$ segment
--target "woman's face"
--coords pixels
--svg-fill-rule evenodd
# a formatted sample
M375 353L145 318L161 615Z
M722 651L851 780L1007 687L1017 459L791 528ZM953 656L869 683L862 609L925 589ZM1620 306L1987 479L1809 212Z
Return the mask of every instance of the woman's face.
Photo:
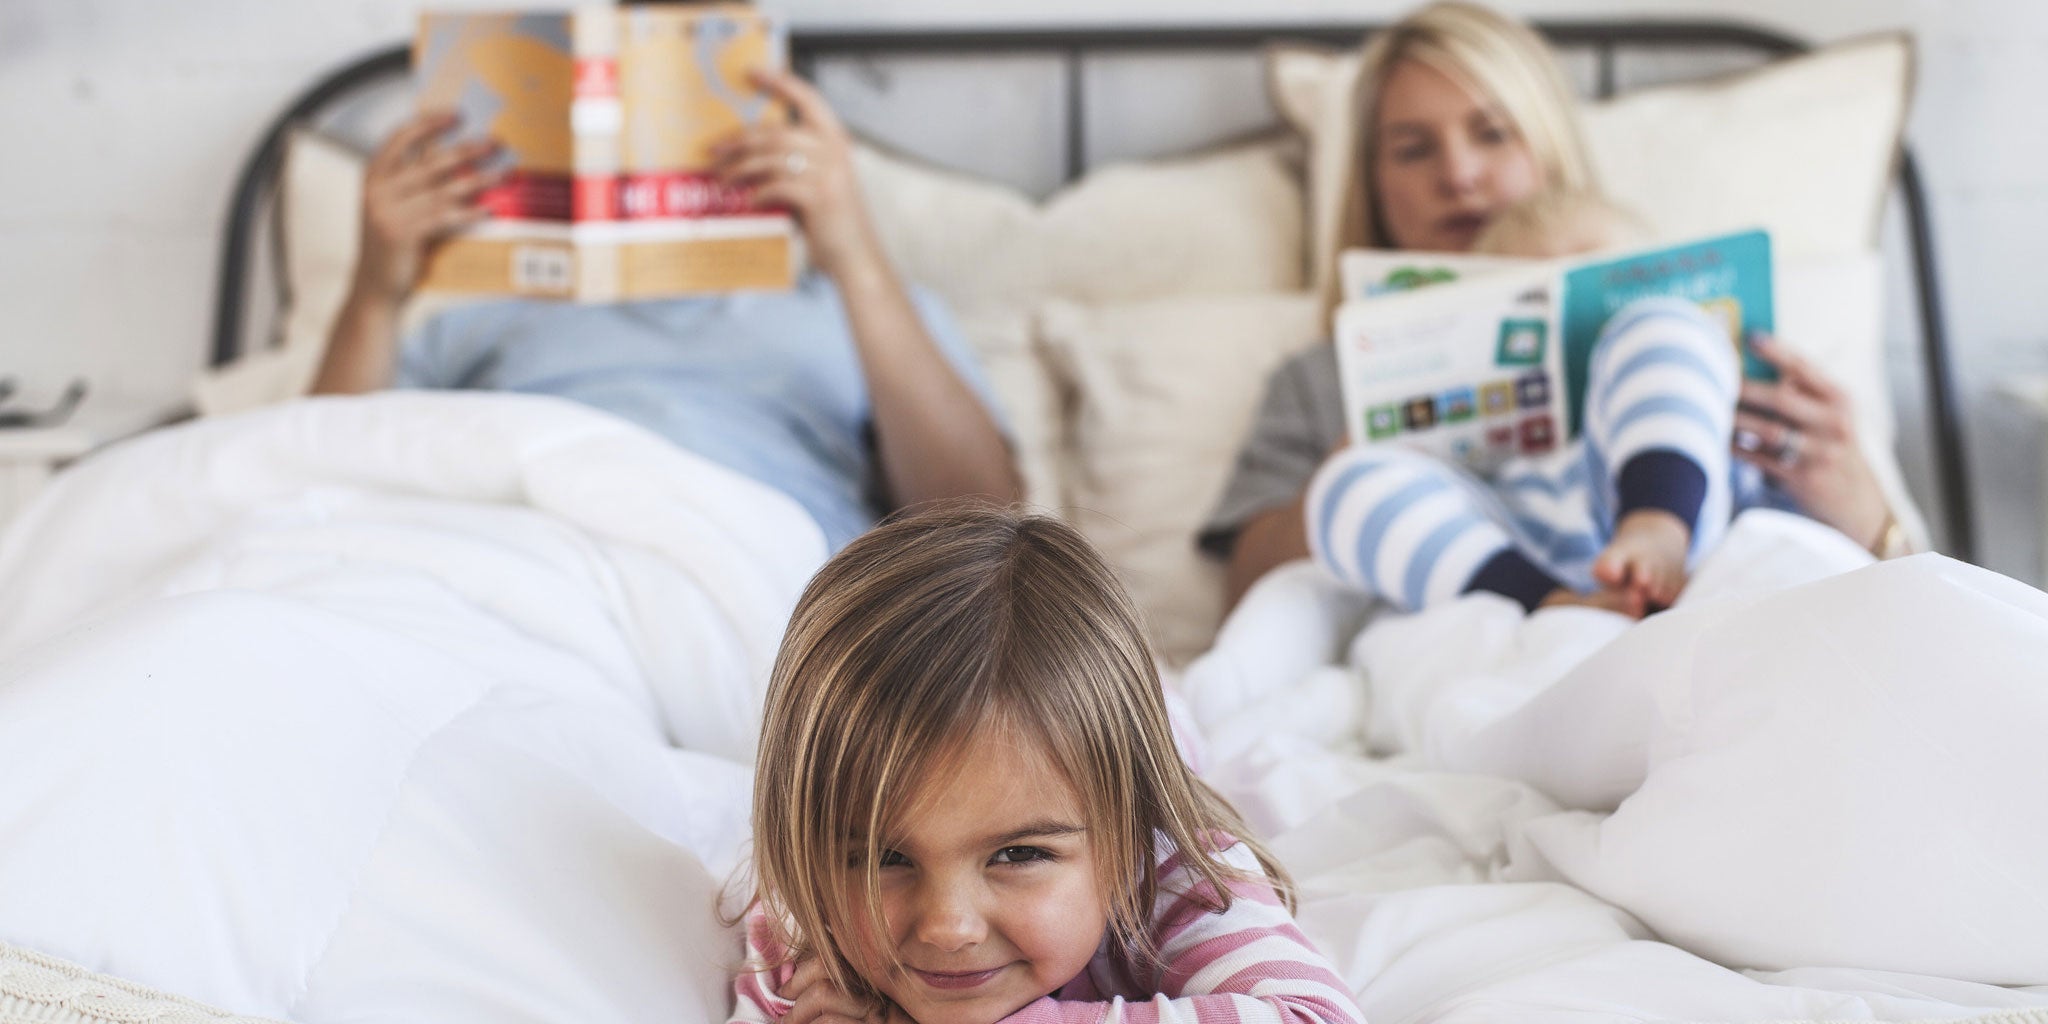
M1403 59L1391 70L1381 93L1373 148L1378 207L1387 236L1397 248L1436 251L1466 251L1496 212L1539 191L1544 185L1542 170L1515 126L1490 98L1474 94L1457 81L1423 62Z

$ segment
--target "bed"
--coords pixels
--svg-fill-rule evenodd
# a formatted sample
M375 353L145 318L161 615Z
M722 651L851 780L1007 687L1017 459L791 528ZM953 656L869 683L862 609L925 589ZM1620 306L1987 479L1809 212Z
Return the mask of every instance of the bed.
M1204 726L1203 770L1265 828L1303 883L1302 920L1379 1020L2048 1020L2048 888L2035 856L2048 834L2026 780L2042 778L2042 698L2001 682L2028 675L2048 618L2039 593L1936 555L1880 566L1796 519L1747 520L1697 589L1699 609L1623 633L1598 616L1549 616L1536 635L1483 601L1431 621L1378 621L1309 572L1281 571L1223 622L1216 574L1188 542L1250 411L1250 381L1318 334L1313 296L1333 135L1326 114L1362 25L1232 29L797 34L800 57L849 110L896 59L911 83L940 55L1048 60L1065 126L1048 199L873 145L857 158L891 255L953 306L995 379L1037 502L1065 511L1110 555L1145 606L1161 654ZM824 546L789 500L597 413L527 396L402 394L296 402L347 265L356 154L306 129L340 96L403 72L402 49L355 63L295 100L252 155L227 227L209 418L112 449L70 470L0 538L0 772L25 782L0 789L0 942L245 1014L300 1020L720 1020L737 946L712 911L743 848L751 715L782 619ZM1678 148L1710 128L1817 147L1808 167L1825 196L1727 191L1788 240L1785 329L1850 382L1900 507L1914 509L1891 452L1878 225L1894 169L1901 174L1944 495L1962 486L1924 206L1898 143L1911 69L1907 44L1876 37L1711 82L1624 93L1593 117L1610 182L1665 231L1721 224L1712 196L1659 201L1676 177L1642 133ZM1178 61L1217 50L1263 79L1287 130L1168 141L1193 153L1154 159L1092 124L1112 59ZM1618 92L1632 48L1790 53L1797 43L1747 28L1660 24L1546 26L1596 92ZM1790 627L1880 640L1789 666L1740 662ZM90 1017L92 986L38 959L43 986L9 1004ZM1964 674L1908 640L1925 629L1972 651ZM1962 502L1943 500L1947 548L1968 551ZM1881 715L1835 713L1882 683ZM1819 677L1813 699L1773 704L1768 694ZM1743 169L1695 162L1691 171L1740 184ZM1798 113L1812 97L1829 97L1824 126ZM1959 700L1955 675L1992 681Z

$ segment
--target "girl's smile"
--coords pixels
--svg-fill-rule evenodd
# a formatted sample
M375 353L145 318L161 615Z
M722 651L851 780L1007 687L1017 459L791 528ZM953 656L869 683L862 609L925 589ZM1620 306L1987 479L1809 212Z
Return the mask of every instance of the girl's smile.
M983 971L965 972L933 972L913 968L912 972L927 985L936 989L947 990L961 990L975 988L995 978L1005 968L999 967Z
M916 790L917 799L893 826L879 856L882 915L888 934L874 937L856 921L853 955L863 973L918 1024L990 1024L1055 991L1080 974L1101 947L1109 919L1082 803L1062 774L1034 744L1009 730L984 729L938 765ZM849 882L858 879L858 856L850 859Z

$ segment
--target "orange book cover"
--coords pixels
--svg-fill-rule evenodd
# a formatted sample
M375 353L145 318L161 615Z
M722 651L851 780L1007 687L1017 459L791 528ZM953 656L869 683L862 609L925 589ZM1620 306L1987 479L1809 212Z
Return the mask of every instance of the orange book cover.
M788 122L789 112L750 83L751 70L786 64L786 33L778 20L743 4L640 6L518 13L437 12L423 15L413 53L419 108L459 111L451 139L488 136L502 142L508 176L482 196L491 218L441 243L430 258L423 289L602 301L724 291L788 288L794 277L794 225L785 211L757 208L749 192L720 185L709 174L709 146L745 126Z

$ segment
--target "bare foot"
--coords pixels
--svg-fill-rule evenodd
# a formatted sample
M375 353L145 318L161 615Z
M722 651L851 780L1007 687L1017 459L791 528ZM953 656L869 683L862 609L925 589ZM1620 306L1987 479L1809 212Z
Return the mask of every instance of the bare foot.
M1623 517L1607 547L1596 559L1592 567L1593 578L1604 588L1630 591L1639 597L1647 610L1671 606L1687 581L1685 564L1691 541L1690 527L1672 513L1654 509L1639 509Z
M1540 602L1539 608L1568 606L1596 608L1618 613L1633 619L1642 619L1647 611L1641 596L1637 591L1627 588L1602 588L1593 592L1582 594L1568 588L1560 587L1549 594Z

